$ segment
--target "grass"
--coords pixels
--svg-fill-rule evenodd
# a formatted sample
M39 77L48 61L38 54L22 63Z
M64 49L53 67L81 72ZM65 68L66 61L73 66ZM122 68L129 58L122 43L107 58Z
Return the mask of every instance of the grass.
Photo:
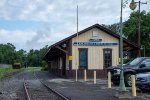
M7 68L0 68L0 79L9 74L11 74L20 70L21 69L17 69Z

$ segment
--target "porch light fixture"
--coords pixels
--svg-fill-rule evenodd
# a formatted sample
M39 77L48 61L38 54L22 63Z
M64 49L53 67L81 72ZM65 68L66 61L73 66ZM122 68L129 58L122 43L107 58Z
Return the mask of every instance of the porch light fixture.
M135 10L135 9L137 6L135 2L133 1L135 0L132 0L129 6L131 10Z
M62 46L63 48L67 47L66 43L65 42Z

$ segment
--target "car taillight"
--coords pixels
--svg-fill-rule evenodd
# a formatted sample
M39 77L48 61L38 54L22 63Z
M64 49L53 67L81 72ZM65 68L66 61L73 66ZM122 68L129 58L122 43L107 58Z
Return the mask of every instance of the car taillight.
M150 89L150 84L148 84L147 87L148 88Z

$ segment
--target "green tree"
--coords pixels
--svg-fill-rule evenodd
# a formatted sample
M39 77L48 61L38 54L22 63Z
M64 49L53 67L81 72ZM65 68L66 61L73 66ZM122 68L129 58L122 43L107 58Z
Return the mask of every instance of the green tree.
M109 29L114 32L114 33L119 34L119 30L120 32L119 28L120 30L119 26L120 28L119 24L120 25L119 23L114 23L116 24L108 25L102 24L102 26Z
M9 43L5 44L0 44L0 63L13 64L15 59L15 46L13 44Z
M35 67L42 66L43 65L42 60L43 62L43 57L45 53L47 50L48 46L46 44L46 46L42 48L39 50L35 50L31 49L27 55L27 59L28 61L27 62L28 66L37 66Z
M146 49L146 56L150 56L150 51L149 53L150 46L150 42L149 44L150 38L150 12L146 13L146 11L142 11L140 14L141 18L140 22L141 20L141 45L144 45ZM138 11L136 12L131 13L131 14L128 20L124 22L124 26L123 28L124 34L127 38L133 42L137 43L138 41ZM133 55L131 55L135 57L137 55L135 54Z
M27 52L24 50L23 49L16 51L16 49L14 45L10 43L6 43L8 44L0 44L0 63L3 64L8 64L21 63L22 66L35 66L33 67L42 66L43 64L43 57L48 47L47 45L39 50L34 50L32 49L28 52Z
M16 54L15 62L17 63L19 63L17 62L22 63L20 64L24 66L26 62L26 51L22 49L18 51L16 51L16 52L15 56Z

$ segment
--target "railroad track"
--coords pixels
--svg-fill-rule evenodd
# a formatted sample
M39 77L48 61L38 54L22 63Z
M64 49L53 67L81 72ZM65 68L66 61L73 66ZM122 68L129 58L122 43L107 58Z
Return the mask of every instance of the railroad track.
M30 100L31 100L29 94L27 87L27 85L25 81L25 79L23 83L25 91L25 92L27 96L27 99Z
M33 82L33 84L25 80L24 80L23 84L27 99L30 100L39 100L43 99L46 100L44 99L49 100L69 100L68 98L63 95L52 89L39 79L38 78L35 73L36 72L32 72L34 73L34 75L36 82ZM43 88L35 87L34 87L37 82L41 85L39 86Z

